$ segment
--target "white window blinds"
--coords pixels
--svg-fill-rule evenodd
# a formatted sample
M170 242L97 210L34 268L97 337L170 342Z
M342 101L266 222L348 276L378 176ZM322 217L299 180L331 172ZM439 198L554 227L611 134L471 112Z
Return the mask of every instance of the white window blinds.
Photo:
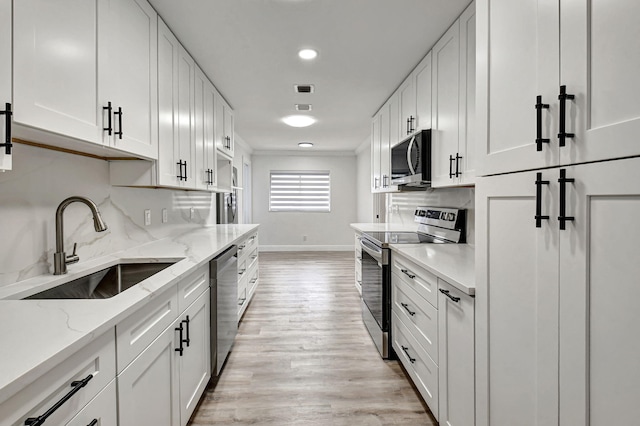
M306 171L302 172L296 171L271 171L270 178L270 211L330 212L330 176L329 171Z

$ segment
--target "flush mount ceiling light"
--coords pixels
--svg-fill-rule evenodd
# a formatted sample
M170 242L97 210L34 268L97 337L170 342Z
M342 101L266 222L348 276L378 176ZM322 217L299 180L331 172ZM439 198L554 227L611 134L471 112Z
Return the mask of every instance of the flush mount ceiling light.
M283 118L282 121L286 124L293 127L306 127L312 125L317 121L312 117L304 115L292 115Z
M318 54L316 50L312 49L303 49L298 52L299 57L306 60L311 60L317 57Z
M313 143L309 142L302 142L298 143L298 146L302 148L309 148L313 147Z

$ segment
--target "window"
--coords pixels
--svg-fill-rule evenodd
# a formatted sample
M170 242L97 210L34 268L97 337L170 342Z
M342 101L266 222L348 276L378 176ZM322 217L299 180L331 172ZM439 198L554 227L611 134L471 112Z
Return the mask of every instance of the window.
M272 171L270 175L270 211L326 212L330 212L330 176L329 171Z

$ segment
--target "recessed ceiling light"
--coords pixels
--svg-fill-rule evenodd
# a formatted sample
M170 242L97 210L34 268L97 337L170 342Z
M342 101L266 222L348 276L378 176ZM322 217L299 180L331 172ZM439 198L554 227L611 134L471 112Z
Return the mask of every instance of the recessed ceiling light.
M310 60L316 58L318 54L316 50L310 49L301 49L298 54L300 58L307 60Z
M309 148L313 147L313 143L309 142L302 142L298 143L298 146L302 148Z
M304 115L292 115L283 118L282 121L286 124L293 127L306 127L312 125L317 121L312 117Z

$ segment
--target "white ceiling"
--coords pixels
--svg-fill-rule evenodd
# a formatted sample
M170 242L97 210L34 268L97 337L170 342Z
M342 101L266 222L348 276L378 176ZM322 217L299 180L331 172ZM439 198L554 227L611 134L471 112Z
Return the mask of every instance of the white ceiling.
M149 0L153 6L234 109L236 133L255 150L298 150L297 142L310 141L314 143L314 151L354 151L370 134L371 117L471 1L464 0ZM313 110L309 113L319 121L308 128L291 128L280 121L283 116L296 114L295 103L311 103ZM307 46L320 52L315 60L307 62L297 57L298 50ZM294 84L315 84L315 93L303 95L294 92Z

